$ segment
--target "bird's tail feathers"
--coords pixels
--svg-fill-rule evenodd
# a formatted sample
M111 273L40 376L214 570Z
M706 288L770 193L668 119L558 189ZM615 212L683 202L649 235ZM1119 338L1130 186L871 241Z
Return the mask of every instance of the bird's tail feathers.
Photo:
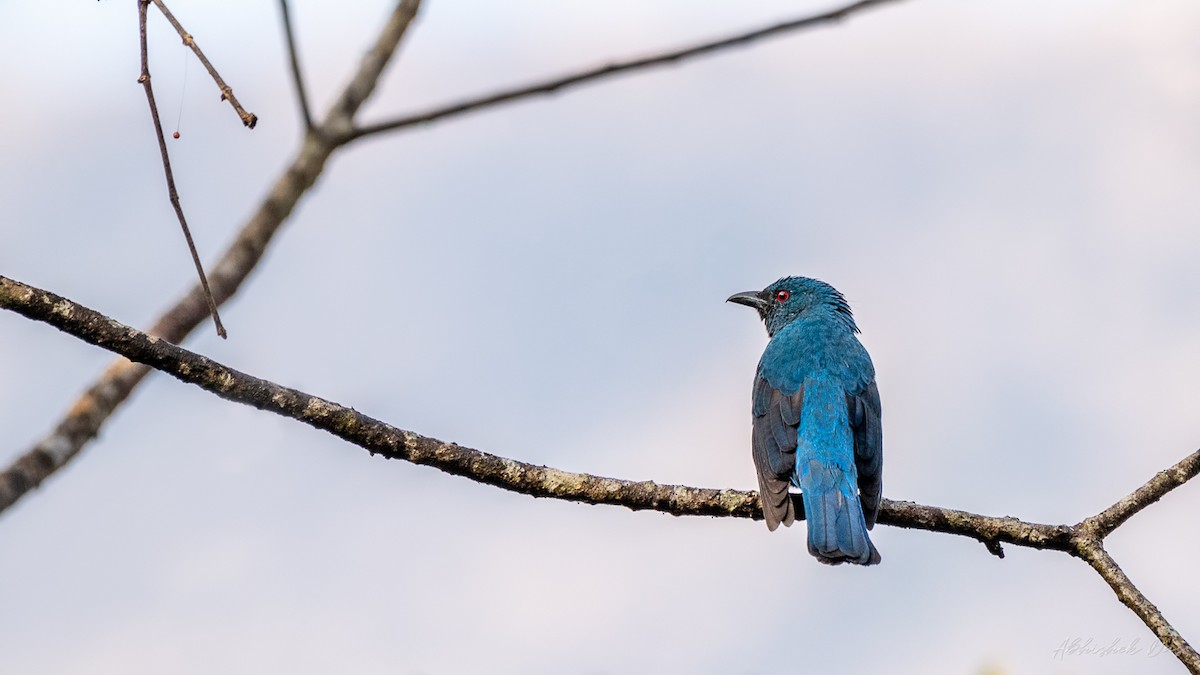
M869 538L864 515L857 491L851 484L851 477L837 467L827 466L815 461L810 463L807 471L801 472L801 490L807 524L809 552L821 562L834 565L848 562L861 565L872 565L880 563L880 554Z

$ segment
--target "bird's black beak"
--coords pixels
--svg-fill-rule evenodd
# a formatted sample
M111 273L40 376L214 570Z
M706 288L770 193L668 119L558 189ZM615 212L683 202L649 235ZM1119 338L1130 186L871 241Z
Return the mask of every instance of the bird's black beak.
M727 302L731 302L747 306L756 309L761 316L765 316L769 305L768 301L763 298L758 291L749 291L747 292L737 293L727 298Z

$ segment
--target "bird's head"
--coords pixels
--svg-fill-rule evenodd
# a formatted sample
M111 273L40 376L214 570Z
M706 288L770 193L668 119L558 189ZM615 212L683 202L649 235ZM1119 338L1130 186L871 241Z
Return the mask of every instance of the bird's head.
M734 294L727 301L751 307L757 310L765 325L769 336L773 336L781 329L798 318L826 313L846 324L852 332L858 333L849 305L842 294L825 282L807 277L784 277L760 291L752 291Z

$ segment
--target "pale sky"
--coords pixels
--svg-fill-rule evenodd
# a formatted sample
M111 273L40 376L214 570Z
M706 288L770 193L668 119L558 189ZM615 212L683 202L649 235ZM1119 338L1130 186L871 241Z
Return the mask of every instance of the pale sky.
M688 63L364 142L338 153L238 296L222 310L228 342L203 325L186 346L244 371L335 400L406 429L530 462L624 478L751 489L749 382L767 336L753 314L723 300L791 273L822 278L846 293L877 368L884 413L884 497L1048 523L1073 523L1106 507L1200 445L1194 383L1200 379L1200 6L1186 2L908 0L826 27ZM981 673L1175 673L1184 670L1086 564L1062 554L1009 547L1003 561L966 538L878 526L872 534L884 561L872 569L821 566L806 553L803 525L769 534L761 521L689 518L533 499L368 453L300 424L228 402L164 376L152 376L73 464L0 516L0 653L12 673ZM0 273L63 295L144 328L195 279L168 202L138 71L135 3L0 3L0 85L6 93L0 149ZM428 2L362 119L371 120L627 55L772 22L830 6L811 2ZM180 121L181 140L169 141L182 200L204 259L214 261L292 155L300 131L274 2L177 2L170 5L260 123L247 132L193 61L163 19L151 13L151 70L168 132ZM7 464L47 431L111 356L40 324L0 311L0 462ZM1194 583L1200 484L1188 484L1137 516L1108 539L1110 553L1183 635L1200 643L1200 584ZM292 5L316 111L327 108L391 7L380 0L346 5L299 0ZM1071 638L1135 646L1137 655L1055 657L1055 650Z

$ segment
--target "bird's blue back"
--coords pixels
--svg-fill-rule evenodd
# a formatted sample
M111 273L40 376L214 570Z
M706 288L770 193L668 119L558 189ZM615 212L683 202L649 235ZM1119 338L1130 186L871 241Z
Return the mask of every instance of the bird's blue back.
M758 294L742 294L741 303L758 307L772 337L758 365L753 403L754 425L753 447L767 525L774 530L780 522L790 525L795 516L787 485L800 488L808 527L808 550L823 563L875 564L881 559L866 533L875 520L881 499L882 449L879 400L872 361L855 335L857 328L842 296L826 283L801 277L786 277Z

